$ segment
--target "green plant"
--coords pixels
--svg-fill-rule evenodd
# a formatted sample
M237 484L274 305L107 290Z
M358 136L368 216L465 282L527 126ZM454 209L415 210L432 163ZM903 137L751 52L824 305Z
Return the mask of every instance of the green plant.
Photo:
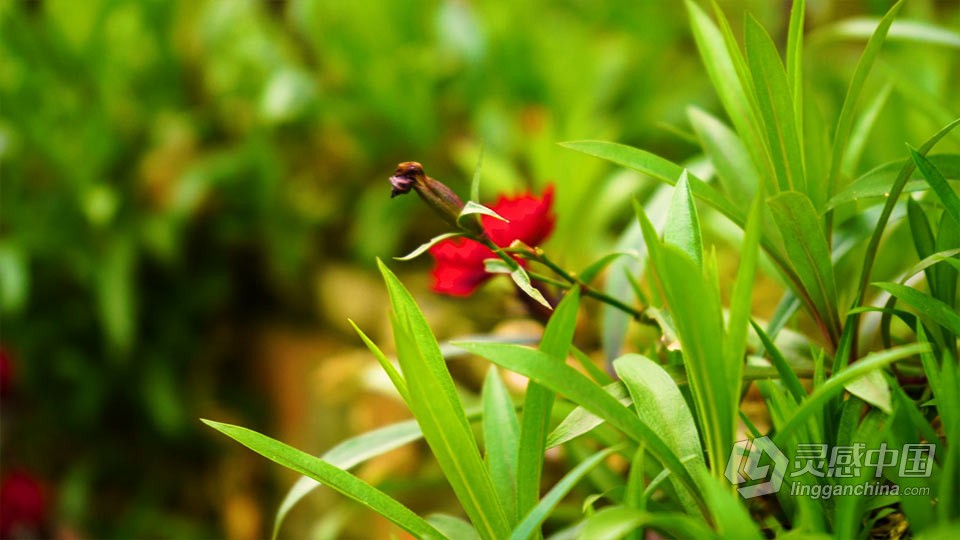
M561 532L593 538L642 538L645 528L678 538L797 536L868 537L881 521L902 532L935 537L960 531L960 402L957 397L957 288L960 247L960 200L949 179L960 177L956 153L929 154L960 122L954 119L917 147L856 177L859 155L891 90L884 90L858 115L861 96L888 35L916 40L915 26L895 26L902 1L876 23L831 125L827 125L804 73L804 1L793 3L784 63L772 38L753 17L746 18L743 49L722 11L714 5L714 18L692 1L686 4L697 48L733 128L703 110L693 109L688 117L707 164L699 173L645 150L602 141L572 141L562 146L641 172L673 187L668 204L634 203L637 222L622 236L643 262L603 257L596 268L610 264L604 300L633 296L646 318L657 322L662 339L643 345L645 354L621 354L624 326L639 309L607 301L602 333L616 381L585 360L583 372L566 364L566 356L585 357L573 344L584 283L535 248L517 246L507 249L488 243L523 291L545 302L513 255L544 267L541 283L566 292L548 320L538 349L487 341L457 342L456 346L530 380L518 409L494 369L485 380L480 414L467 414L431 329L412 296L385 265L379 264L391 298L391 318L399 369L360 332L417 421L364 435L318 459L244 428L208 421L209 425L271 459L362 502L417 537L538 538L540 528L577 482L589 482L591 493L575 515L557 519ZM882 484L928 490L923 498L899 493L831 498L773 491L744 502L734 489L739 470L732 469L734 442L748 434L775 446L788 463L800 462L803 445L864 448L929 444L935 449L925 478L900 478L876 465L846 476L801 477L798 490L837 491L882 476ZM421 436L426 440L469 521L450 515L420 516L344 470L360 461L341 457L348 447L378 453ZM705 222L719 216L739 227L735 276L722 289L717 249L705 249ZM754 315L752 293L760 269L784 285L783 297L769 322ZM575 464L543 498L539 488L546 449L562 445ZM890 244L904 207L917 264ZM276 528L292 505L315 485L303 480L289 494L278 515ZM764 415L749 415L743 408L749 385L757 388ZM938 46L957 47L956 32L920 35ZM482 231L447 215L466 234L483 242ZM475 189L463 215L484 213ZM790 323L800 347L788 346L783 338ZM880 312L880 323L872 327L863 323L867 312ZM483 453L470 422L480 421ZM880 267L897 282L877 278ZM661 230L650 215L666 217ZM928 291L917 288L922 274Z

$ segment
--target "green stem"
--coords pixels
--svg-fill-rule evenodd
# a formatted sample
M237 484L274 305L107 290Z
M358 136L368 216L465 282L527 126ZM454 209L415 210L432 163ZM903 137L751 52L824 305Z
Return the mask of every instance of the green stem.
M640 323L648 325L657 326L656 322L639 310L590 286L582 281L574 274L567 271L550 259L541 248L500 248L486 238L486 242L482 242L496 252L503 260L512 259L507 253L514 253L528 260L537 262L545 266L561 278L563 282L535 273L528 272L531 278L566 289L576 286L580 288L582 294L612 306L630 315Z

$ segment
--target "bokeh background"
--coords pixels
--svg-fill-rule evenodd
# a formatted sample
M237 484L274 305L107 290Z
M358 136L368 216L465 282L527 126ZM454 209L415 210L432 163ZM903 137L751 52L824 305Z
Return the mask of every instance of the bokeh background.
M401 255L445 228L411 196L390 200L387 179L398 161L420 160L429 173L464 194L483 146L483 196L556 184L558 226L549 246L556 259L577 269L613 246L630 217L629 199L653 183L555 145L564 140L605 139L643 147L678 161L697 159L686 117L688 104L719 111L689 32L682 3L647 0L498 2L493 0L289 1L36 0L0 2L0 297L2 305L2 473L21 479L21 505L37 519L19 532L58 538L261 538L267 535L276 506L295 477L200 425L200 416L242 424L317 454L349 435L406 417L347 323L348 316L389 349L383 290L374 261ZM960 75L957 49L893 40L866 89L869 97L890 85L892 92L862 153L861 170L902 153L904 140L921 140L957 115ZM808 1L808 79L826 119L835 118L864 39L829 32L832 23L853 16L881 16L891 1ZM531 327L495 282L471 300L450 300L428 293L429 260L392 264L422 303L440 337ZM321 490L292 514L285 537L381 537L392 530L344 499ZM370 463L360 474L421 510L444 506L441 475L412 446ZM783 43L790 2L734 0L720 2L737 27L748 9ZM902 17L958 30L959 2L912 0ZM460 367L465 387L476 381L476 370ZM779 290L766 292L773 309Z

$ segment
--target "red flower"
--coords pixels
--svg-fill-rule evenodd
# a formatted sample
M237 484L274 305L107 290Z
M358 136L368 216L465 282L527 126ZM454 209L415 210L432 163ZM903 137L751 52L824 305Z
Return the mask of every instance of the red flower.
M26 536L33 537L42 527L45 520L46 510L46 504L44 490L38 481L28 474L22 471L15 471L6 475L0 483L0 537L7 538L22 533Z
M505 222L486 215L481 216L482 225L490 239L499 247L507 247L517 239L530 246L537 246L547 239L553 230L556 218L552 213L554 190L552 185L547 187L540 198L527 192L515 197L500 196L491 209L510 222ZM468 296L481 284L492 276L485 271L483 260L497 257L490 249L476 241L461 237L442 241L430 248L429 252L437 261L432 273L434 280L432 288L436 292L453 296Z

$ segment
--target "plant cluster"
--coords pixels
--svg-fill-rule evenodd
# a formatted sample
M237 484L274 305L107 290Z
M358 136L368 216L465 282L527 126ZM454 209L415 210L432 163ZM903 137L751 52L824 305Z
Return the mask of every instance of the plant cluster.
M912 141L890 161L857 175L859 155L892 90L868 98L862 93L888 36L956 48L956 34L913 23L895 23L902 1L875 22L834 120L828 123L804 73L804 1L793 3L784 58L763 26L748 15L741 46L723 12L714 5L713 17L693 1L686 4L697 48L731 125L705 111L693 110L689 119L705 163L685 167L648 151L609 142L576 140L563 146L640 172L671 187L667 203L634 201L636 219L622 253L607 254L578 274L565 269L537 245L554 226L542 199L521 195L527 212L480 204L477 174L467 203L413 162L401 163L391 180L395 195L414 191L453 229L410 254L431 253L437 261L435 290L464 295L490 274L507 273L519 291L550 310L537 348L486 340L453 342L457 348L492 362L477 410L465 407L436 337L413 297L385 263L378 263L389 293L396 364L358 328L358 334L382 366L415 419L350 439L318 458L245 428L206 420L209 425L276 462L305 475L280 507L275 527L304 495L322 483L352 498L419 538L519 539L536 537L643 538L645 530L676 538L865 537L881 534L938 538L960 534L960 419L957 293L960 246L960 199L950 180L958 178L958 155L932 151L956 136L960 119L951 119L925 141ZM745 438L775 446L789 463L802 461L804 445L871 448L931 446L926 477L911 478L873 463L848 474L803 476L798 482L820 493L873 480L902 487L903 492L817 498L772 490L744 500L736 487L762 466L733 467L735 442ZM402 503L348 471L369 458L420 438L426 441L464 513L419 516ZM581 300L589 295L606 305L603 333L609 371L600 368L575 344ZM721 218L739 228L738 259L733 279L721 280L717 252L704 242L705 217ZM755 315L751 295L760 271L780 281L786 292L767 321ZM622 354L624 334L617 329L633 320L657 326L660 338L639 352ZM541 493L545 453L561 446L570 466L559 481ZM511 396L498 367L530 379L521 396ZM588 485L571 512L559 512L580 483ZM607 285L594 282L606 269Z

